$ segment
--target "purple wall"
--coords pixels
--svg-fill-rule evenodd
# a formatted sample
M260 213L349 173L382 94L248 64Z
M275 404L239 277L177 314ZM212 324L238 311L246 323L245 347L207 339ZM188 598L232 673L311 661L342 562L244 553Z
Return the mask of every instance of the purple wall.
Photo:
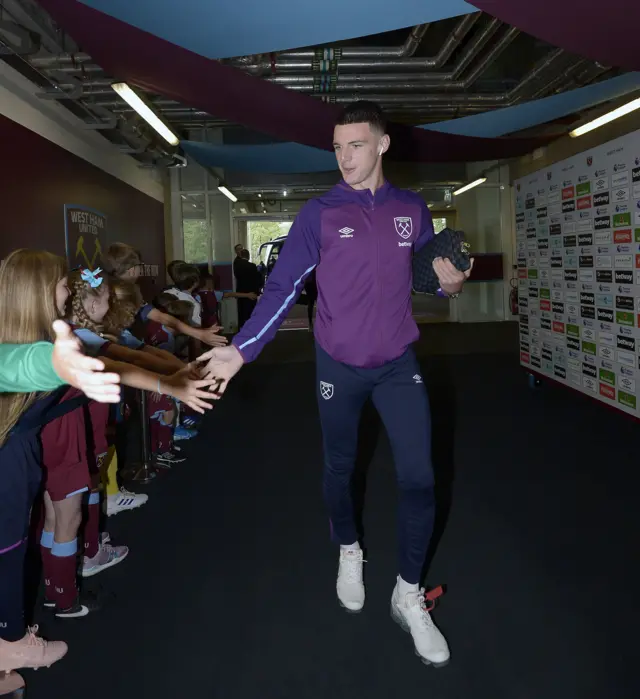
M107 215L107 242L120 241L130 243L140 250L146 263L159 266L161 280L153 285L162 287L165 263L164 240L164 205L44 138L7 118L0 116L0 144L2 144L3 170L0 187L0 260L17 247L43 248L60 255L65 255L64 204L78 204L95 209ZM148 280L143 286L147 295L153 291Z

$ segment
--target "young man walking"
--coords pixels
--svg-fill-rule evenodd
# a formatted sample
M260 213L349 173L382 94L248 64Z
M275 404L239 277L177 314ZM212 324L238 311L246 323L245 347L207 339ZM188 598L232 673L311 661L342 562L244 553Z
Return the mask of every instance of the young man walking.
M417 194L394 188L383 176L382 157L391 145L383 115L377 104L358 102L346 107L334 129L334 149L343 180L323 196L309 201L299 213L257 308L229 347L216 348L201 357L209 360L205 373L220 380L219 394L244 363L256 358L266 343L271 340L315 268L319 295L315 328L318 378L317 391L325 454L323 493L329 511L332 539L340 546L337 587L338 602L349 612L360 612L364 606L363 554L357 539L350 485L355 463L359 420L363 404L370 396L382 419L393 450L399 490L398 541L399 572L391 601L392 618L412 635L416 651L425 664L444 665L450 657L447 642L430 617L420 579L432 533L435 509L429 404L420 369L411 345L420 336L411 309L412 255L435 236L429 208ZM471 272L459 272L449 260L436 259L433 265L445 295L457 295Z

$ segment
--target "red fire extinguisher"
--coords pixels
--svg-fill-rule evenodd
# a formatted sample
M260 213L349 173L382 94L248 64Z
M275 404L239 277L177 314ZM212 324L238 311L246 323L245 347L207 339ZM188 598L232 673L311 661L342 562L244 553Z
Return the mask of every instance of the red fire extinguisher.
M518 280L513 277L510 281L511 289L509 297L511 309L511 313L514 315L519 315L518 296Z

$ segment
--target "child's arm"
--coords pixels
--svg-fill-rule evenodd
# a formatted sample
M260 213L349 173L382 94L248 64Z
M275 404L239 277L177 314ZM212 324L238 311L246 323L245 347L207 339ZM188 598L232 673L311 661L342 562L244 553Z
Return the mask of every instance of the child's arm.
M167 376L161 376L135 365L115 360L107 356L100 356L107 371L119 374L122 384L135 388L155 393L162 393L178 399L200 413L212 407L206 400L214 400L214 394L204 389L217 382L211 379L189 379L189 368Z
M104 350L104 355L115 361L128 363L154 373L165 375L173 374L177 370L185 368L185 364L181 362L179 369L176 365L175 361L169 362L165 359L157 356L153 353L142 350L136 350L114 343L109 343Z
M154 307L148 314L148 318L169 328L180 334L184 334L201 341L210 346L222 346L227 344L227 338L217 334L215 327L206 329L193 327L184 323L176 318L160 311Z
M174 367L174 371L179 371L185 368L186 364L169 352L153 346L144 344L140 349L144 352L164 361Z

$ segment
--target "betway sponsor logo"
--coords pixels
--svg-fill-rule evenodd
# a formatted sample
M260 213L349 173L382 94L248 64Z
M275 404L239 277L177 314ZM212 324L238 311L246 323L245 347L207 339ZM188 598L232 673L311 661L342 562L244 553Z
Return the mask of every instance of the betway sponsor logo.
M571 201L567 201L563 202L562 207L562 211L563 213L570 212L574 212L575 210L575 200L569 200Z
M593 205L595 207L608 205L610 202L610 196L608 191L606 192L599 192L594 194L592 199Z
M580 341L574 338L568 337L566 343L567 341L567 347L570 349L576 350L580 351Z
M633 272L625 270L615 270L615 283L620 284L633 284Z
M592 364L583 363L582 366L582 373L587 376L590 376L595 378L597 375L597 371L596 367L591 365Z
M600 217L595 217L594 222L594 226L595 230L607 229L611 227L611 221L610 216L598 216Z
M589 246L593 245L593 234L589 233L580 233L578 236L578 246Z
M637 168L632 169L632 179L633 183L640 182L640 167L635 167Z
M590 305L595 305L595 297L593 293L586 293L582 292L580 295L580 302L581 304Z
M597 318L599 321L603 321L612 323L614 320L614 311L611 309L597 308Z
M629 337L618 335L616 339L616 344L618 349L627 350L633 352L636 350L636 345L634 337Z

